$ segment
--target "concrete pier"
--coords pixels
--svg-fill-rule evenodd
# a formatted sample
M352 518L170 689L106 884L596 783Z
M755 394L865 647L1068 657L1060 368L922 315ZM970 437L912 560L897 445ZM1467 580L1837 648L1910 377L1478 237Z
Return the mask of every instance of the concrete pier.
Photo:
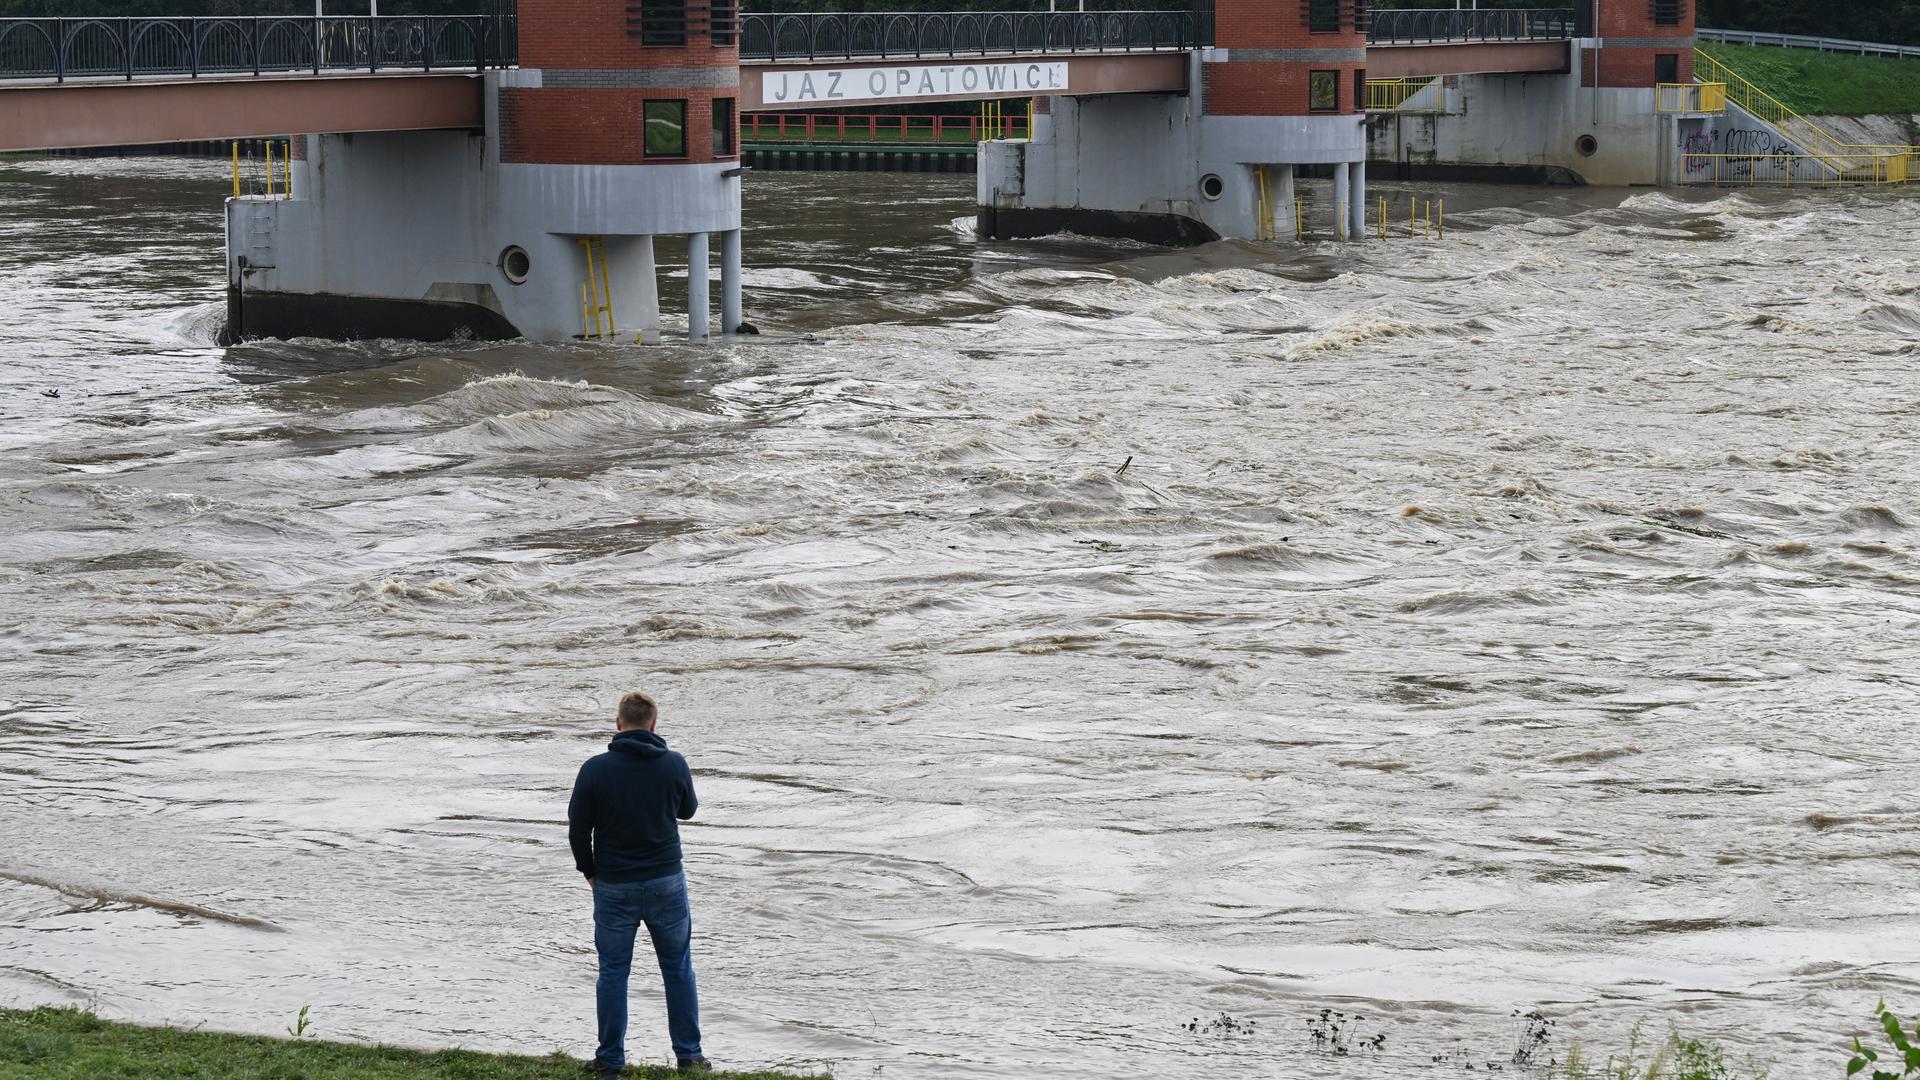
M1219 238L1278 239L1294 235L1293 176L1296 166L1332 166L1337 172L1335 230L1350 235L1349 206L1355 190L1347 176L1366 160L1363 90L1366 46L1364 20L1350 5L1298 5L1279 12L1254 0L1220 0L1216 7L1216 45L1193 52L1184 93L1119 96L1051 96L1036 114L1032 139L981 143L976 185L983 236L1020 237L1067 230L1169 243L1191 243Z
M255 336L397 337L522 336L542 340L659 340L659 298L653 237L685 235L698 258L689 287L691 336L706 338L706 243L710 232L731 238L734 279L730 317L737 326L740 211L737 34L730 24L689 21L686 11L641 25L605 5L576 0L521 0L519 67L485 72L479 89L485 117L480 129L304 135L293 139L291 196L233 198L227 204L229 340Z

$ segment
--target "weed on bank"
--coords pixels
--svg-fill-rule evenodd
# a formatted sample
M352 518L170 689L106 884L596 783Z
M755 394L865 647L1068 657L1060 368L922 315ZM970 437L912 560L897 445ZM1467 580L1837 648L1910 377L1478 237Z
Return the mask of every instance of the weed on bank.
M165 1027L155 1028L105 1021L83 1010L44 1007L28 1010L0 1010L0 1080L150 1080L173 1077L201 1080L529 1080L583 1080L585 1063L559 1054L537 1057L487 1054L461 1050L417 1051L381 1046L360 1046L305 1038L281 1039ZM799 1074L756 1071L711 1073L714 1080L802 1080ZM671 1067L634 1067L627 1075L660 1080L679 1076Z

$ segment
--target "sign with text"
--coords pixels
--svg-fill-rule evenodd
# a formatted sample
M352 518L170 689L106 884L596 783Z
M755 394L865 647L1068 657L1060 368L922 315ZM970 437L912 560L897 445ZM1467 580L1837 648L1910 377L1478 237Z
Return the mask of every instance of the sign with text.
M762 77L762 102L769 106L808 103L835 104L957 95L1015 95L1061 93L1068 90L1068 62L1021 62L899 66L868 68L813 69L767 72Z

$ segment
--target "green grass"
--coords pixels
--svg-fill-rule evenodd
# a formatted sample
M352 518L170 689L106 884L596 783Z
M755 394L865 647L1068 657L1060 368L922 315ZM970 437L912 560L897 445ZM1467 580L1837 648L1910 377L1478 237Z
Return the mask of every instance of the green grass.
M1893 113L1920 113L1920 60L1836 54L1804 49L1702 43L1699 48L1803 115L1856 116Z
M85 1011L46 1007L29 1010L0 1010L0 1080L152 1080L169 1077L207 1080L584 1080L584 1062L557 1054L546 1057L524 1057L449 1050L429 1052L328 1042L307 1038L292 1040L168 1028L154 1028L104 1021ZM795 1080L795 1074L762 1072L713 1072L714 1080ZM629 1068L630 1076L662 1079L678 1075L669 1067Z

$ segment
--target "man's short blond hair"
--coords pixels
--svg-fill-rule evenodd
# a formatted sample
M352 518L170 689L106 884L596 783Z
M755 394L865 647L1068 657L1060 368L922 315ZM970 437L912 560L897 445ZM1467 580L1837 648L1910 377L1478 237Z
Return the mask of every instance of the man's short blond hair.
M657 719L658 708L654 699L644 692L630 692L623 696L619 704L617 716L617 725L624 730L639 729L650 729Z

